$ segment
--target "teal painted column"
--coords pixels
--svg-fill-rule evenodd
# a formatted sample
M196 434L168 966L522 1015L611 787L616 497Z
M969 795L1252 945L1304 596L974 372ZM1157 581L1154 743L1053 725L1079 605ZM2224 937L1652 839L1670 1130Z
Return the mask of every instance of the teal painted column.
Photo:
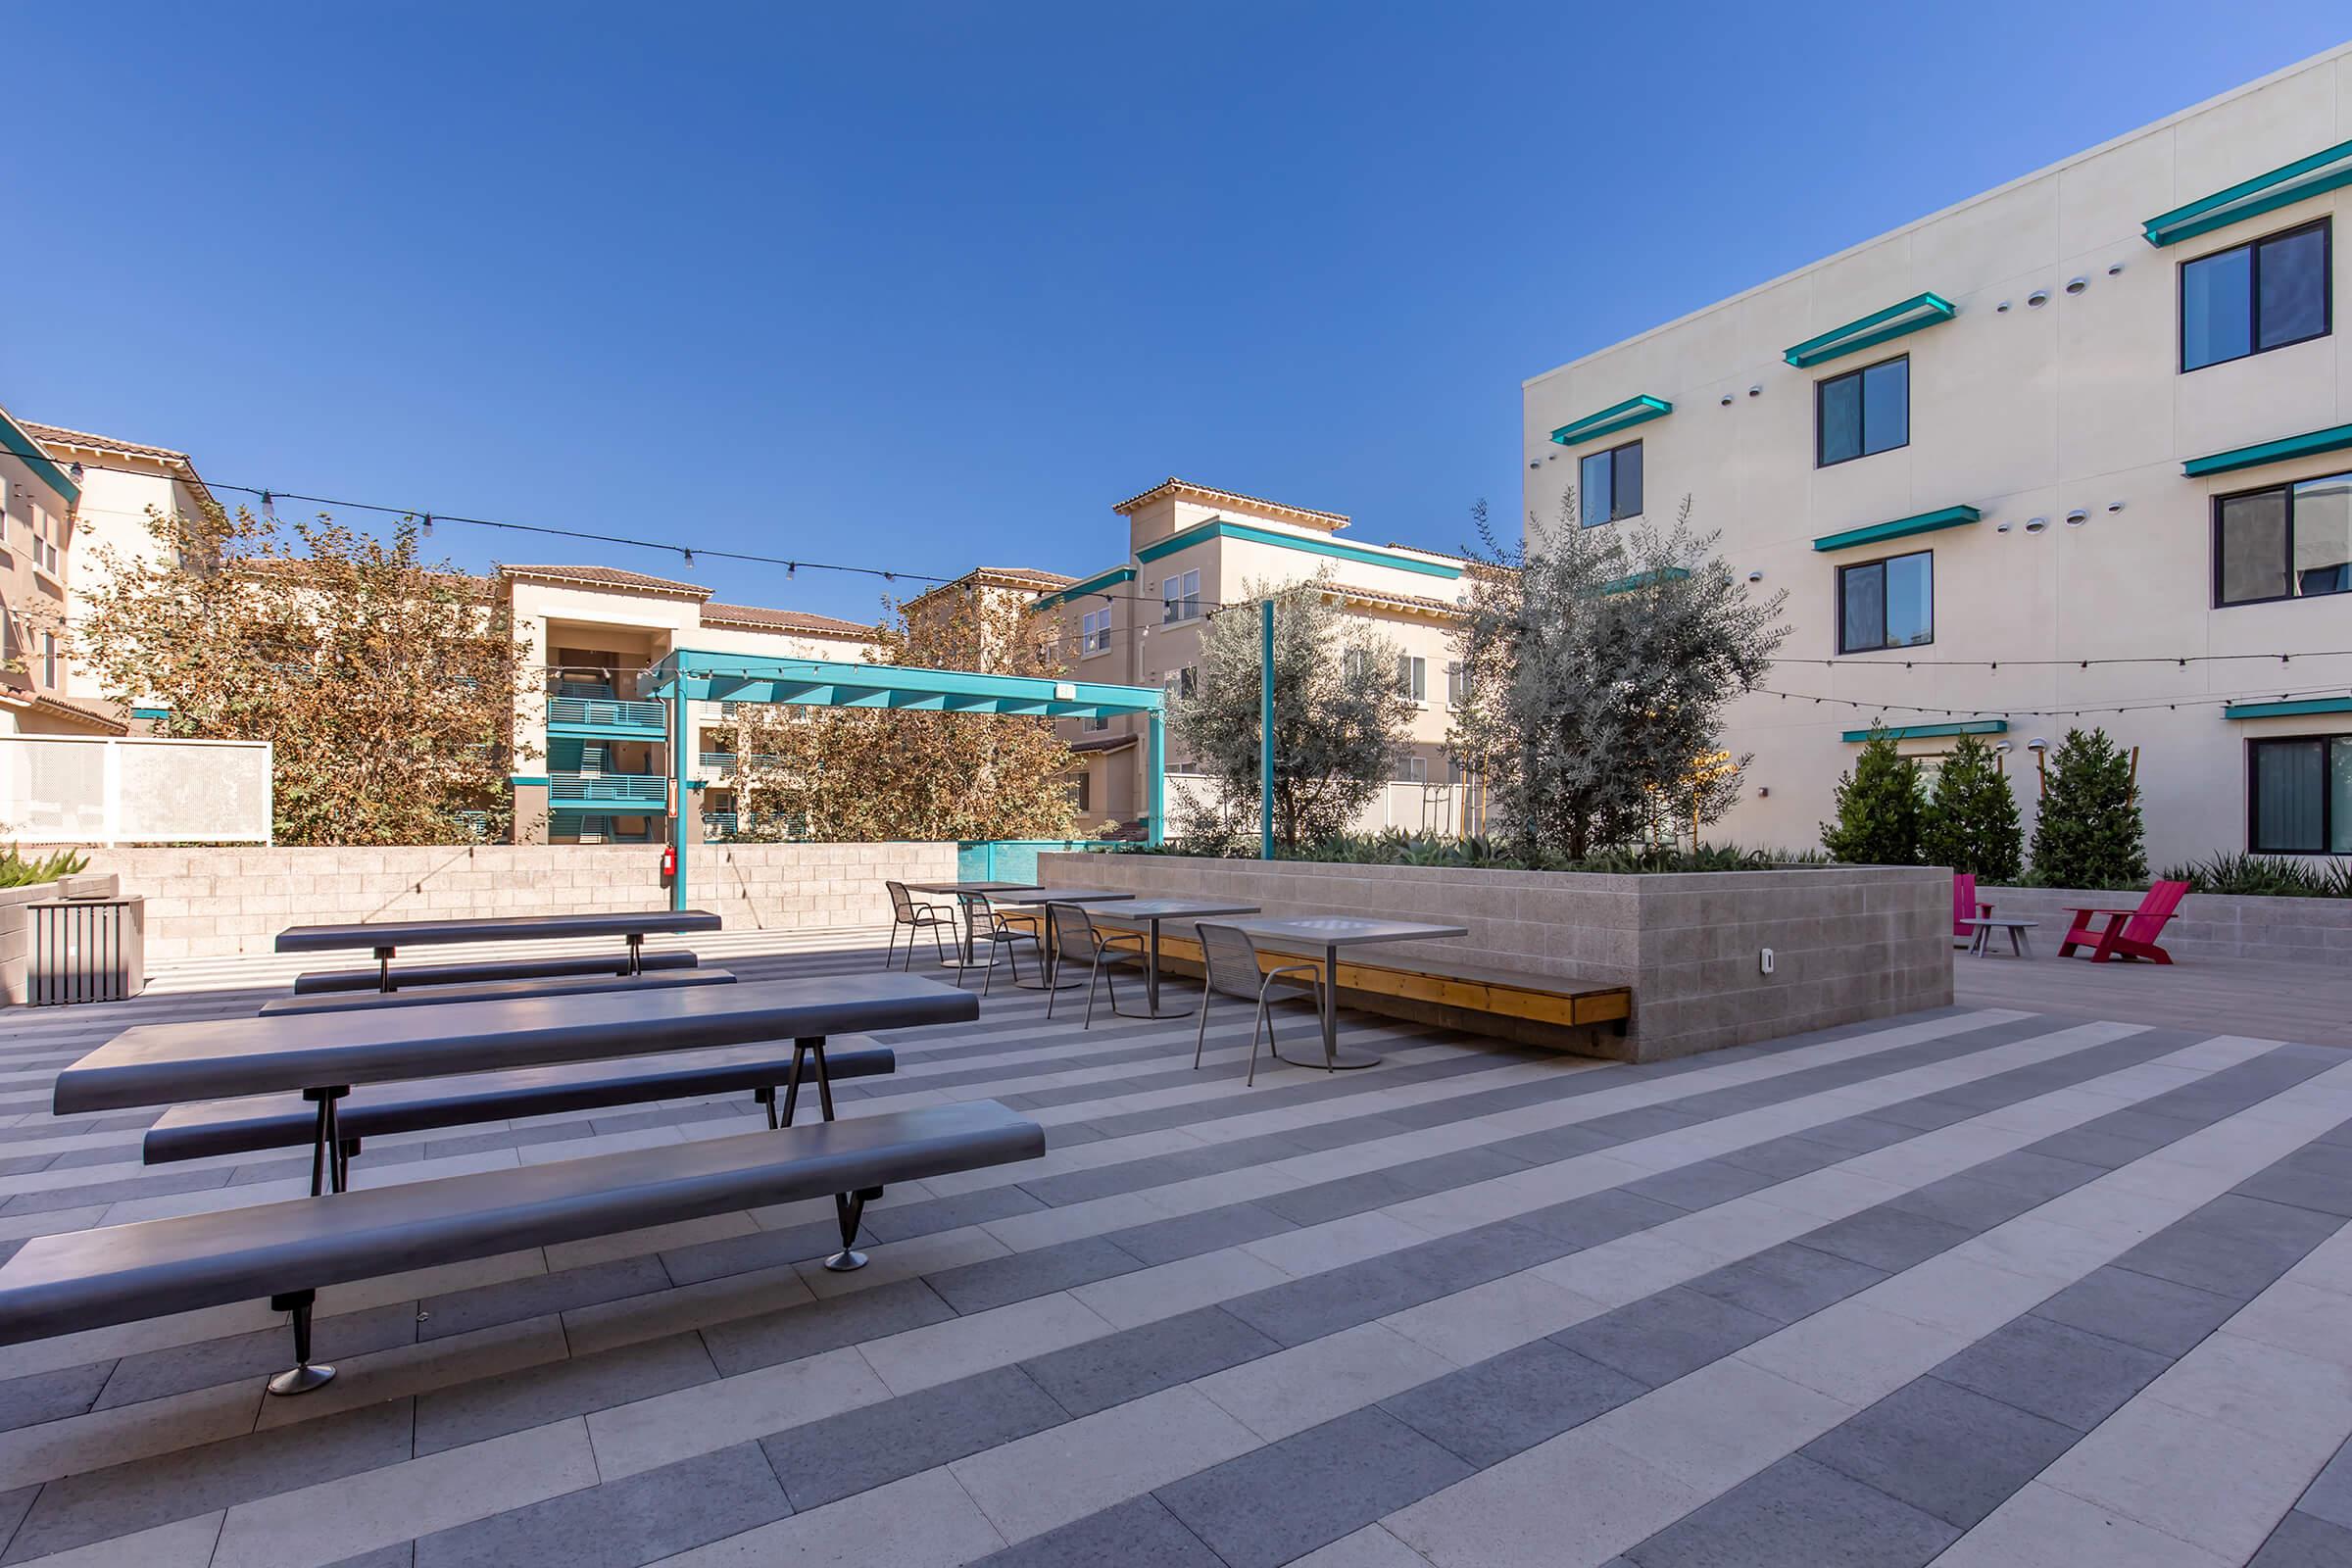
M1149 790L1150 843L1155 847L1165 842L1166 784L1165 773L1164 708L1150 710L1148 730L1149 758Z
M671 909L681 912L688 908L688 835L686 831L687 813L694 808L687 779L691 720L682 666L672 681L670 738L669 746L672 804L670 838L676 858L671 890Z
M1261 803L1261 860L1274 859L1274 813L1273 793L1274 762L1275 606L1270 596L1261 605L1260 781Z

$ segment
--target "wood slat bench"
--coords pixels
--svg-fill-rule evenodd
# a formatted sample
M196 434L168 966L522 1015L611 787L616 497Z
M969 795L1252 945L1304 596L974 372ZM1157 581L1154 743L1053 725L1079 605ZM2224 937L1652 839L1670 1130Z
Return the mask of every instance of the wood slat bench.
M1341 1004L1369 1012L1438 1024L1546 1048L1593 1052L1598 1028L1622 1036L1633 1005L1632 988L1389 953L1377 958L1344 958L1337 967ZM1171 930L1162 939L1162 964L1191 975L1201 972L1199 941ZM1270 968L1298 956L1269 949L1261 953L1261 965Z
M491 982L514 978L542 978L578 975L628 975L629 961L625 954L546 957L415 965L391 970L392 990ZM376 969L305 972L296 978L293 988L296 995L350 992L382 992L381 975ZM665 971L697 968L700 959L692 952L664 951L642 954L638 963L642 971Z
M303 994L272 1000L258 1010L261 1017L307 1013L373 1010L390 1007L444 1004L477 1001L734 984L736 976L724 969L692 967L638 974L585 974L543 978L523 977L383 992L374 990Z
M358 1087L338 1105L338 1129L346 1161L368 1138L682 1098L749 1091L767 1110L770 1127L792 1124L806 1042L780 1042L411 1080ZM311 1145L316 1133L316 1107L299 1094L274 1094L181 1105L169 1110L143 1137L143 1159L148 1165ZM827 1078L880 1076L895 1073L895 1053L864 1036L849 1035L824 1044ZM780 1114L775 1091L780 1085L786 1090Z
M864 1204L889 1184L1033 1158L1046 1149L1043 1129L995 1102L978 1101L195 1214L33 1238L0 1267L0 1345L258 1298L292 1314L296 1365L270 1381L274 1394L297 1394L326 1383L334 1369L311 1364L311 1318L318 1289L360 1279L832 1194L843 1245L825 1266L846 1271L865 1262L854 1247Z

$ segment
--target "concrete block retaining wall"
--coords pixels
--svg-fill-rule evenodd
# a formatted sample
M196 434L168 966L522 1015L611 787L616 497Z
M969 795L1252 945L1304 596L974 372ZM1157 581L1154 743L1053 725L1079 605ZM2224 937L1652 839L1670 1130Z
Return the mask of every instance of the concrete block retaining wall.
M665 907L670 897L659 874L660 846L490 846L409 848L238 848L86 850L93 871L119 873L124 892L146 895L148 962L269 952L277 930L300 923L579 912ZM890 919L884 880L946 881L956 874L955 843L697 845L689 853L690 903L721 914L729 930L802 931L875 926Z
M2281 961L2352 963L2352 900L2322 898L2273 898L2190 894L2158 940L2175 958L2242 957ZM1985 886L1980 886L1979 899L1993 904L1995 915L2041 921L2033 935L2041 951L2053 953L2067 930L2068 910L2078 907L2131 908L2139 903L2141 893Z
M1593 1050L1642 1061L1676 1056L1951 1003L1949 873L1931 868L1835 867L1679 875L1622 876L1138 856L1046 855L1040 857L1040 882L1184 896L1219 896L1255 904L1267 914L1345 913L1457 924L1470 930L1467 940L1366 949L1368 960L1419 952L1472 965L1634 988L1634 1013L1627 1037L1596 1036ZM1761 973L1760 950L1775 950L1775 973Z

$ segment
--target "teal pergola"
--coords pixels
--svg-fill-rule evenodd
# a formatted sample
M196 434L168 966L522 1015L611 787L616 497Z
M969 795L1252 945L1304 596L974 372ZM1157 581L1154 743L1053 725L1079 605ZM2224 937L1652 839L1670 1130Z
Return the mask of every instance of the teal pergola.
M1151 841L1157 845L1164 836L1165 800L1164 693L1152 688L964 671L842 662L677 649L650 670L644 694L669 702L672 841L676 856L671 906L680 910L688 906L688 847L684 826L693 792L703 781L688 776L696 761L690 715L692 702L750 703L807 707L883 709L1057 718L1145 714L1149 721L1149 805Z

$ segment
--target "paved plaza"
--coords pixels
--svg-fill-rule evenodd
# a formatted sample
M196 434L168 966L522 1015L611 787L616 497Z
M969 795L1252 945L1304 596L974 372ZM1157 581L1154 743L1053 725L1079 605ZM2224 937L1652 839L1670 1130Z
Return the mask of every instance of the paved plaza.
M895 1033L899 1073L840 1087L843 1114L995 1097L1047 1126L1046 1158L896 1188L868 1213L871 1266L830 1276L830 1204L803 1203L493 1258L320 1293L318 1349L338 1380L293 1400L263 1396L288 1342L260 1302L0 1348L0 1563L241 1568L806 1563L1369 1568L1730 1568L2315 1565L2352 1562L2352 1060L2335 1030L2272 1030L2250 1003L2223 1017L2130 1003L2143 968L2076 988L2048 966L1961 959L1959 1006L1645 1067L1548 1055L1397 1021L1348 1017L1348 1039L1387 1057L1356 1074L1279 1067L1244 1088L1248 1008L1220 1008L1195 1073L1192 1021L1104 1020L999 985L977 1024ZM52 1073L127 1022L244 1014L283 989L292 961L237 960L177 972L136 1003L8 1016L0 1027L0 1249L36 1234L303 1194L308 1153L141 1167L142 1115L50 1116ZM740 1098L383 1140L354 1165L361 1187L748 1130L764 1121ZM880 948L731 934L693 945L748 980L872 967ZM1282 1026L1302 1049L1312 1026L1300 1007ZM2154 978L2195 990L2190 965Z

